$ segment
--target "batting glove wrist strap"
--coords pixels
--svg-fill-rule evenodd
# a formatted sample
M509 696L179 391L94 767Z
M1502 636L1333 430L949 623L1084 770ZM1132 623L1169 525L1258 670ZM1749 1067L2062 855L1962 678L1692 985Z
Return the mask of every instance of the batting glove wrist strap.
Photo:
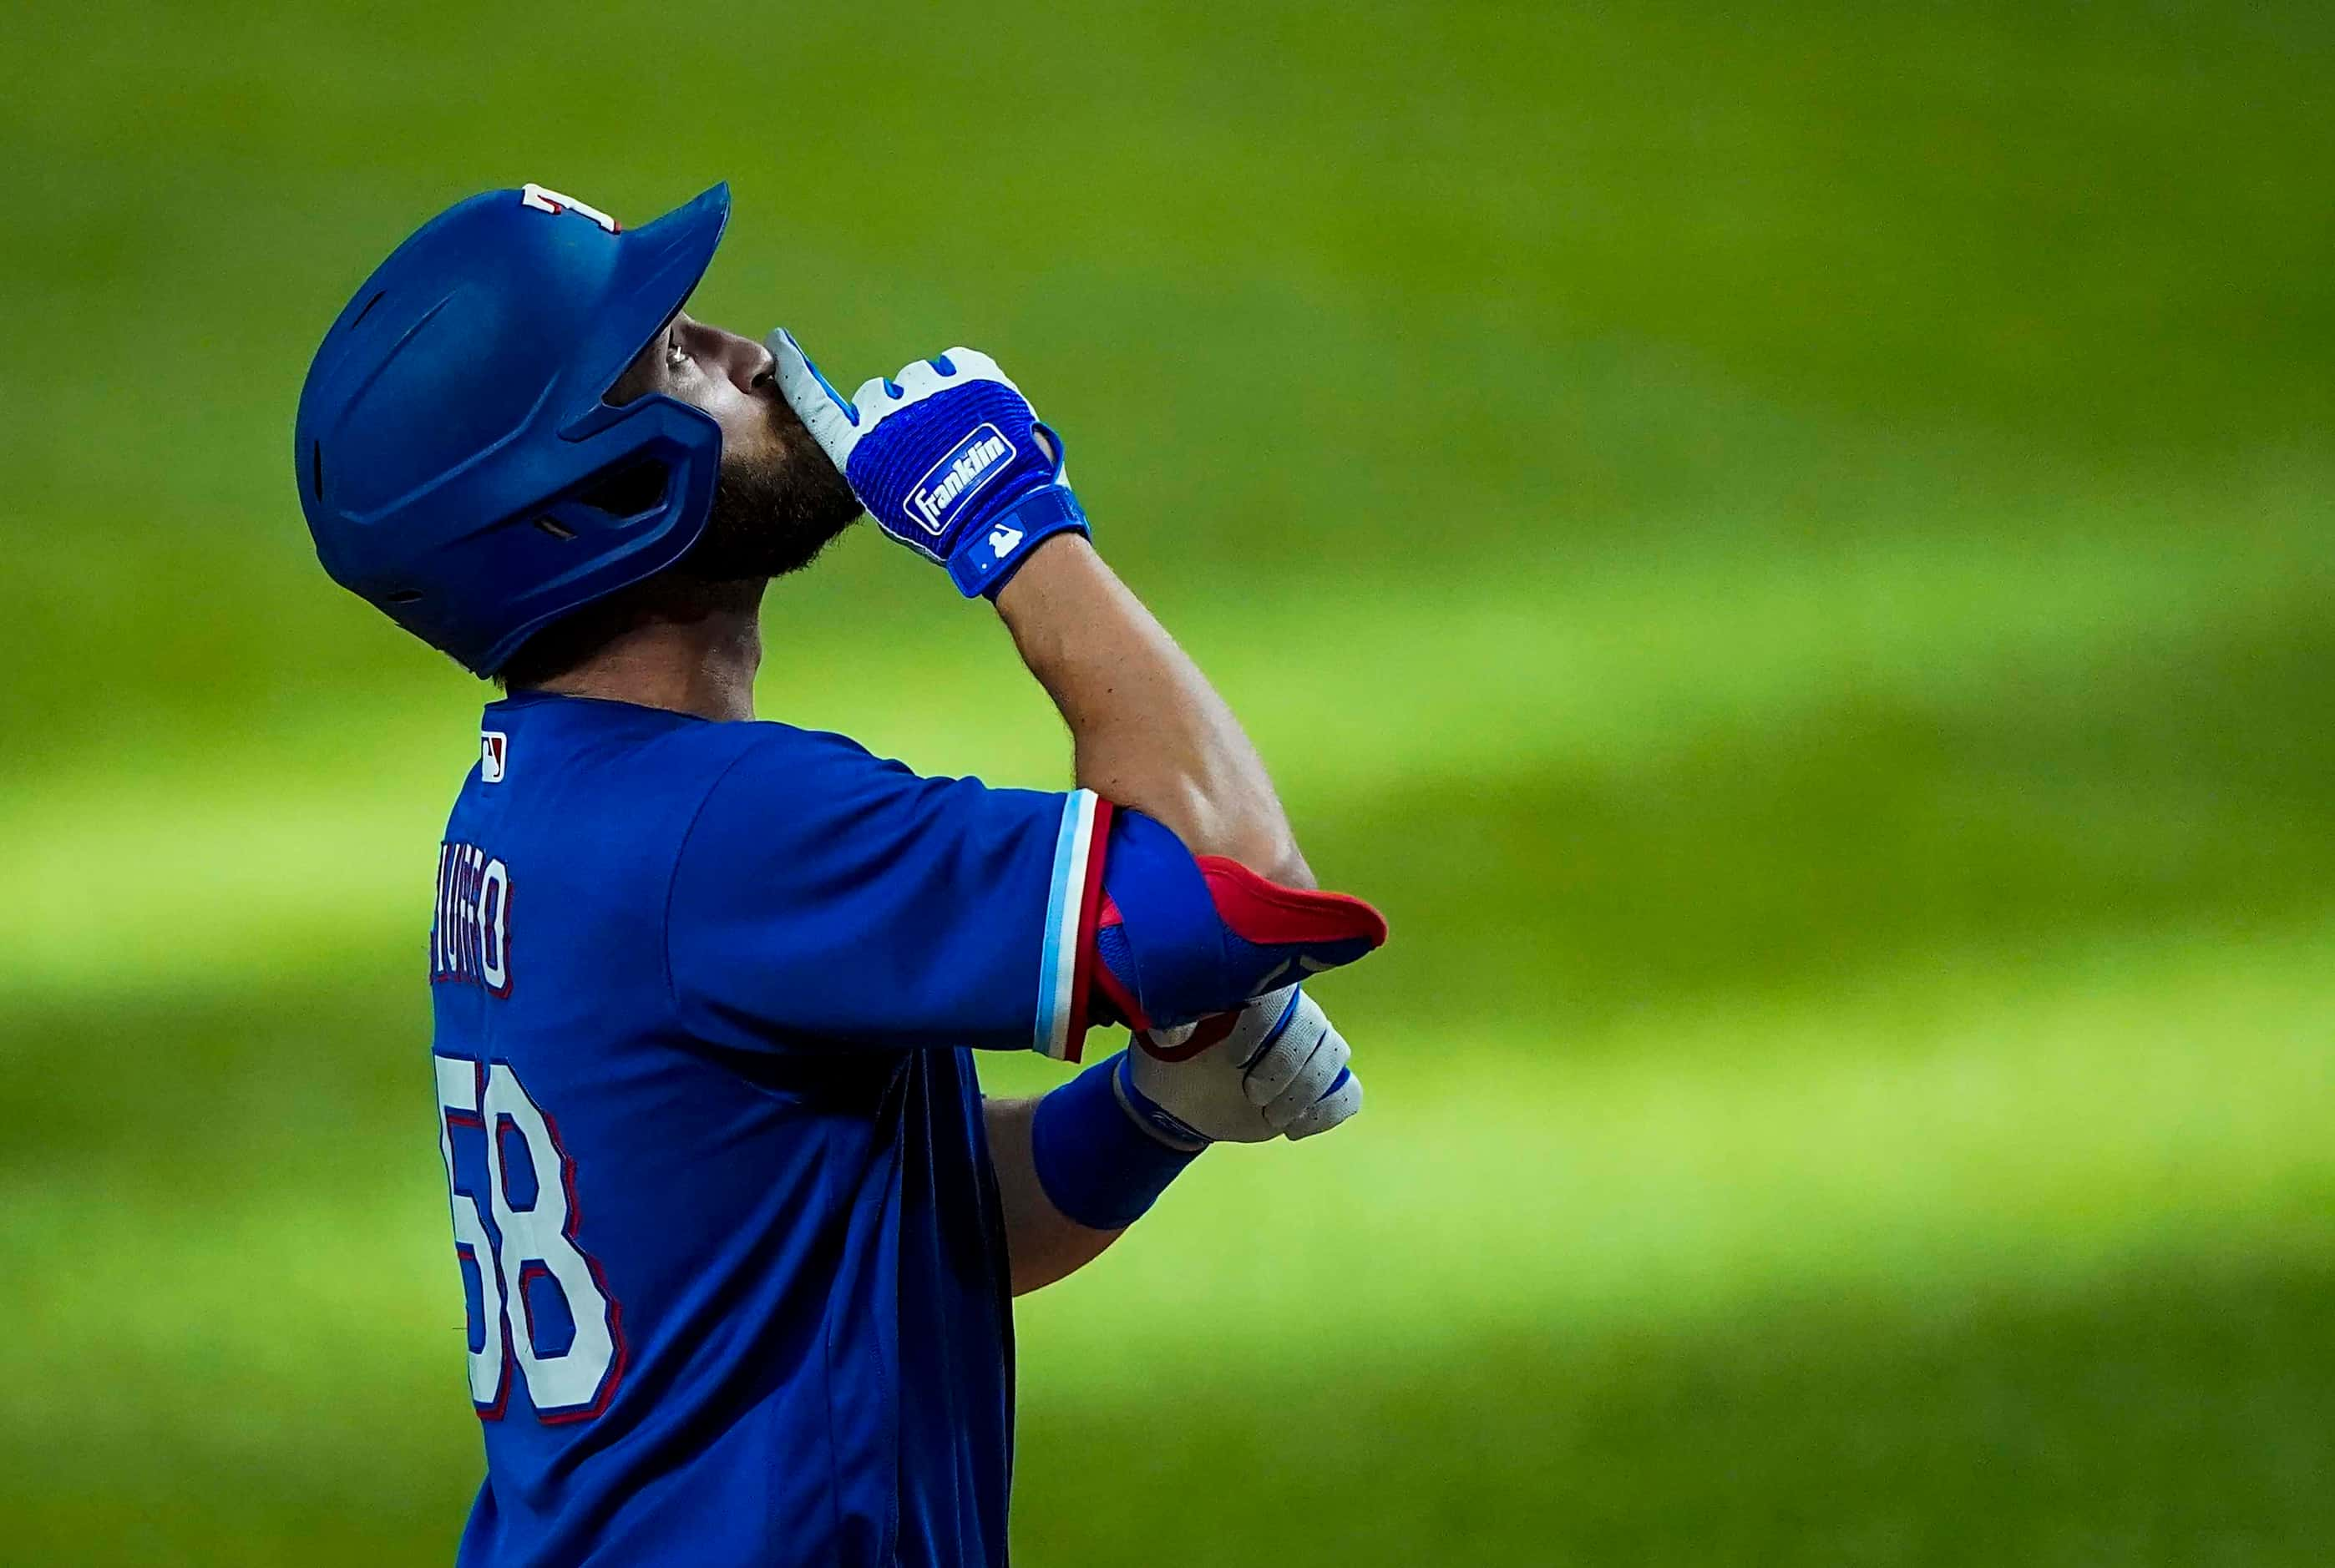
M1032 1122L1032 1155L1036 1176L1048 1198L1063 1215L1088 1228L1113 1231L1124 1228L1144 1214L1206 1146L1174 1147L1138 1122L1122 1103L1117 1088L1123 1054L1093 1066L1042 1099Z
M1051 484L1015 501L984 528L965 534L945 563L952 580L965 597L995 596L1041 542L1064 531L1091 537L1087 518L1073 492L1065 485Z

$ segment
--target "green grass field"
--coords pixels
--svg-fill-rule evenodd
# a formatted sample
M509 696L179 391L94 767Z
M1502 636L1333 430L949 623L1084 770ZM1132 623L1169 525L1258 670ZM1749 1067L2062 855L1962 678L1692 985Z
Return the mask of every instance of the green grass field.
M1214 1155L1110 1257L1023 1306L1016 1543L1028 1563L2309 1564L2335 1559L2335 13L2307 4L1565 8L1438 4L819 9L73 7L42 0L9 17L0 161L0 519L12 541L0 749L0 1558L29 1563L443 1563L480 1466L430 1108L421 955L436 831L473 747L479 689L322 578L288 479L290 411L313 343L363 272L420 218L470 189L537 179L638 220L726 176L741 206L698 311L754 334L783 320L847 382L960 341L993 350L1067 435L1105 547L1249 718L1323 878L1381 903L1394 944L1323 990L1371 1084L1369 1115L1323 1144ZM1066 746L1000 632L902 553L859 536L771 597L763 711L846 731L926 769L1055 783ZM1035 1088L1051 1070L1011 1060L992 1086Z

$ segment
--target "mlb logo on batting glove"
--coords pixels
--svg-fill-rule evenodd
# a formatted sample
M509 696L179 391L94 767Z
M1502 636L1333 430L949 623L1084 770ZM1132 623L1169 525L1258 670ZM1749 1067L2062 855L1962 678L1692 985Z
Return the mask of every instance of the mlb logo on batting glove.
M950 576L964 596L993 595L1036 542L1058 533L1073 530L1085 537L1090 534L1087 519L1073 493L1066 485L1051 484L1025 495L988 526L967 532L946 561ZM1038 434L1051 434L1043 425L1033 427Z
M1039 542L1059 532L1090 532L1087 519L1064 478L1062 445L1054 432L1038 421L1026 399L988 356L962 347L863 384L852 400L842 399L782 328L768 338L780 390L885 533L945 566L965 596L994 595Z

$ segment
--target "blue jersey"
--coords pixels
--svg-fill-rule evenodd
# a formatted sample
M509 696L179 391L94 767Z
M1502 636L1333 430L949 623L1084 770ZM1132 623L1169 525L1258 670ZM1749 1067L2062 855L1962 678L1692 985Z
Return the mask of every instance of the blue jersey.
M1012 1427L1012 1334L1004 1241L970 1046L1073 1053L1082 1001L1075 938L1098 872L1095 799L920 778L838 737L769 723L722 723L625 704L528 692L486 709L481 762L464 785L441 846L431 951L439 1124L468 1316L469 1391L486 1428L487 1472L460 1545L461 1563L988 1564L1004 1559Z

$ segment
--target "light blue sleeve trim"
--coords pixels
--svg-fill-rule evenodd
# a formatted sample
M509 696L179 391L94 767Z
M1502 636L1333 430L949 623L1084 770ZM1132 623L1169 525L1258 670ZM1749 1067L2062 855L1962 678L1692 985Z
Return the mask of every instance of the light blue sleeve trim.
M1098 799L1091 790L1077 789L1067 795L1057 842L1046 914L1032 1049L1052 1060L1066 1060L1072 1031L1071 1015L1083 898L1091 854Z

